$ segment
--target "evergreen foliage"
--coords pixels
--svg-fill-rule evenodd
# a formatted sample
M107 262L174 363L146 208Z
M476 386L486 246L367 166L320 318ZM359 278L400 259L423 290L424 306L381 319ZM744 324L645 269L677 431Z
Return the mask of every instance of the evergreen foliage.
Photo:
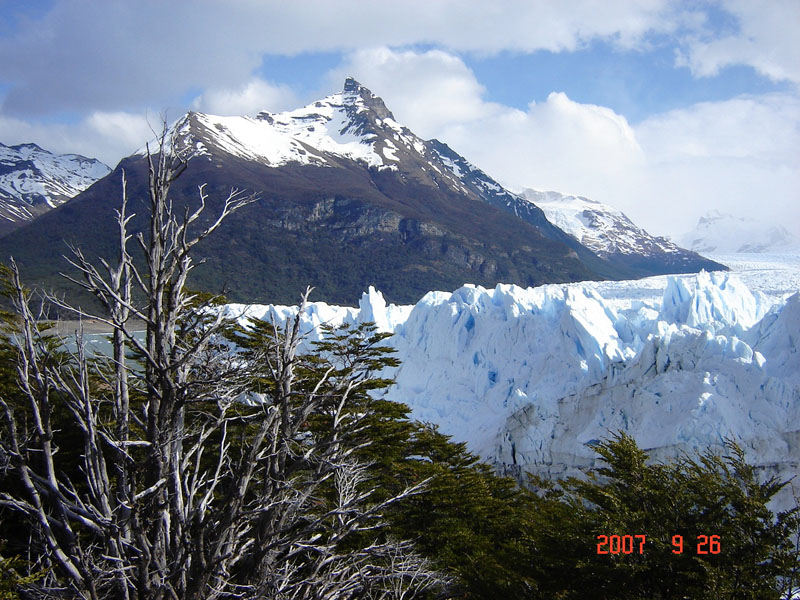
M129 250L126 186L117 218L119 249L116 263L96 266L77 248L72 261L81 278L72 280L94 296L104 311L93 316L111 327L111 357L91 356L81 335L76 336L76 352L66 352L44 335L17 266L12 261L8 289L16 312L10 320L11 336L1 344L11 366L0 388L0 505L4 531L21 547L25 536L6 523L17 520L28 529L27 557L48 569L43 580L23 585L25 597L142 600L237 598L311 599L410 598L445 582L414 549L412 543L384 534L384 513L395 503L420 491L426 481L380 498L365 465L355 457L356 444L366 413L359 407L366 393L389 383L374 377L374 371L388 363L370 348L381 340L365 328L342 336L316 355L300 356L299 317L280 328L267 328L260 348L231 345L224 337L231 326L208 298L189 292L185 285L193 264L190 251L228 216L252 200L232 190L215 220L203 216L207 194L201 186L199 208L174 215L168 191L185 167L185 156L164 151L149 157L150 236L135 236L145 268L137 267ZM142 339L133 327L143 322L147 328ZM162 137L161 149L177 147ZM85 313L62 302L61 309Z
M585 480L571 479L559 490L552 486L535 501L538 518L533 520L543 597L582 598L585 590L592 589L595 598L634 600L655 599L775 599L791 597L791 574L798 568L797 537L800 520L797 508L775 514L766 505L786 485L773 479L759 483L754 467L746 463L743 450L730 440L723 455L708 451L695 458L686 455L668 463L650 463L631 437L623 433L594 447L605 463ZM646 535L646 540L640 553L639 539L634 538L633 552L598 554L598 550L609 550L609 545L598 546L600 536Z
M19 571L23 570L24 562L19 556L5 558L0 554L0 600L19 600L20 598L18 591L21 587L34 583L44 576L44 572L35 573L25 576L20 576Z

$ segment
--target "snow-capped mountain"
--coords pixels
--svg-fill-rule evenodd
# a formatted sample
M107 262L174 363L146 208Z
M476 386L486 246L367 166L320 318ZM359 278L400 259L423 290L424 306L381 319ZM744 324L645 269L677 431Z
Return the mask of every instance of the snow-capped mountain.
M676 266L643 256L639 262L601 257L548 221L537 205L511 192L442 142L422 139L397 122L382 100L353 79L347 79L342 91L296 110L245 117L226 117L190 112L174 124L175 144L189 156L188 167L171 192L177 204L196 202L198 185L215 192L209 199L209 210L215 210L232 186L258 193L261 200L229 218L215 236L203 242L204 264L195 271L195 286L212 290L227 288L229 297L250 300L292 301L306 284L313 285L325 300L344 302L370 285L382 288L391 300L414 302L431 289L452 289L468 282L488 286L507 281L523 285L594 279L619 279L663 272L688 272L725 267L697 256ZM144 197L147 167L141 151L123 160L115 171L69 203L17 238L0 240L0 256L10 253L48 270L48 285L58 285L53 275L64 268L58 262L65 237L88 250L108 251L111 231L87 230L87 223L113 219L119 196L120 169L125 168L130 198ZM137 210L130 227L143 227L144 210Z
M279 113L260 112L256 117L224 117L192 112L175 126L183 133L182 142L196 156L206 156L210 159L221 151L235 157L277 168L285 166L311 166L340 167L343 160L356 162L380 172L391 171L410 183L435 187L498 207L519 217L537 227L547 236L563 242L568 239L557 228L550 227L542 212L519 196L508 191L487 174L438 140L424 140L397 122L382 100L352 78L347 78L342 93L334 94L300 109Z
M624 262L630 265L649 263L649 270L659 272L657 265L661 265L661 273L685 272L681 265L695 263L699 257L695 252L685 250L666 238L653 236L632 222L624 213L613 207L581 196L567 195L552 191L541 191L525 188L520 195L543 210L548 220L603 258Z
M183 143L192 150L193 156L206 156L213 159L220 151L245 160L264 164L276 168L288 165L300 166L307 165L337 167L342 159L351 160L380 171L411 172L422 181L450 185L462 193L470 193L464 180L467 173L475 173L473 186L496 192L505 191L498 183L437 140L425 141L397 122L382 100L352 78L347 78L342 91L298 109L279 113L260 112L256 117L220 116L191 112L175 125L182 135Z
M772 225L755 220L740 217L714 210L699 219L697 226L690 232L681 236L680 241L687 247L698 252L721 254L779 252L800 248L800 240L781 225Z
M396 121L381 99L349 77L342 91L300 109L276 114L263 112L255 117L220 117L191 112L180 126L185 133L184 142L197 155L209 155L209 146L241 158L277 167L290 164L332 166L342 159L357 161L379 171L388 170L414 179L421 183L448 187L454 192L470 196L511 213L542 230L547 236L569 244L569 238L547 226L548 221L602 258L620 262L645 274L695 271L701 268L715 268L694 253L685 251L666 239L652 236L632 223L625 215L613 208L585 198L527 189L521 195L512 193L466 159L438 140L423 140ZM542 219L542 209L548 220Z
M410 405L415 418L438 424L442 430L510 473L528 471L554 476L574 475L597 460L590 444L622 429L658 458L675 457L681 452L720 446L729 437L744 445L749 460L771 475L792 476L800 466L800 351L800 293L777 297L751 291L734 274L702 273L693 277L661 277L661 299L635 300L641 284L637 281L594 284L549 285L532 289L498 284L493 290L469 285L452 292L430 292L414 306L389 306L374 288L363 294L358 309L312 303L303 320L312 340L320 338L320 324L375 322L381 330L395 333L389 340L402 363L387 397ZM279 323L296 314L296 307L228 306L229 315L273 319Z
M289 164L335 167L337 159L343 158L360 162L370 167L396 169L400 159L395 155L398 149L391 137L400 142L405 149L416 143L419 151L424 151L421 141L395 121L383 102L353 80L348 79L342 92L327 97L302 108L282 113L261 112L256 117L220 116L191 112L175 125L182 135L182 141L193 149L193 155L212 157L221 151L248 161L258 162L276 168Z
M5 231L30 220L70 199L110 172L110 168L98 160L74 154L54 154L32 143L9 146L0 143L0 230Z

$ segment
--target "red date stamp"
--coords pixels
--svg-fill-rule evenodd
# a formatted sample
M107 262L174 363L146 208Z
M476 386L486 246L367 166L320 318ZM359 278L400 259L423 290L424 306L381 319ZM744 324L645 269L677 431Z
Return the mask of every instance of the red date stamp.
M634 535L597 535L597 554L643 554L647 538L642 534ZM698 535L696 538L695 553L699 555L716 554L721 553L721 543L719 535ZM673 535L671 541L673 547L672 554L683 554L685 546L683 535Z

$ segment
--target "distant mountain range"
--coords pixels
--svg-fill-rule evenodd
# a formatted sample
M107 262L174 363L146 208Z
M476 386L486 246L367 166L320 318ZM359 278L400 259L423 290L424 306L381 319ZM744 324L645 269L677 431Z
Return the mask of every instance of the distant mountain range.
M512 193L440 141L422 139L396 121L381 99L352 79L346 79L343 91L296 110L277 114L263 112L254 117L221 117L191 111L174 125L179 144L192 151L187 170L171 189L176 208L197 202L197 187L204 183L210 195L209 219L232 187L258 192L260 200L237 213L197 249L205 263L196 270L192 285L212 291L227 291L231 300L293 302L308 283L317 287L316 298L342 303L353 302L370 284L380 288L392 302L413 302L431 289L452 289L467 282L490 286L507 281L525 286L577 280L630 278L657 273L721 269L725 267L689 252L653 251L633 259L623 253L602 253L551 223L534 201ZM126 158L110 173L70 201L0 239L0 259L13 254L34 283L58 288L64 284L56 273L65 269L66 241L81 246L87 255L113 255L115 234L111 222L120 197L121 169L127 174L134 229L145 229L143 200L146 196L146 162L141 152Z
M9 146L0 143L0 234L9 231L62 204L87 188L97 180L107 175L112 170L100 161L75 154L54 154L32 143Z
M732 253L756 253L777 252L800 249L800 240L785 228L779 225L772 225L752 219L747 219L714 210L700 218L696 227L679 238L679 242L697 252L727 254Z
M655 237L633 223L624 213L608 205L587 198L550 191L544 192L531 189L523 189L522 196L543 210L548 220L601 257L615 264L624 266L645 275L692 272L697 264L698 256L695 252L683 249L665 237Z

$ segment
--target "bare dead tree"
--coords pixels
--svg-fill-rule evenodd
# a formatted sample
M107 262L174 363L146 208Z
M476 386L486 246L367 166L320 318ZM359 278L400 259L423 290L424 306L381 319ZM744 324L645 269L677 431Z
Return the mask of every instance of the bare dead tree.
M147 155L149 232L134 236L142 260L138 264L129 250L132 240L126 178L123 173L121 206L117 214L118 254L113 264L100 258L98 268L77 248L71 260L79 275L69 278L95 296L103 310L95 315L59 302L61 306L110 325L112 352L108 360L88 357L81 330L77 335L77 350L69 355L51 345L41 333L15 264L11 264L11 293L19 320L14 332L19 395L0 399L3 423L0 451L1 482L0 505L27 520L39 545L41 566L52 567L45 579L29 589L32 596L132 600L242 598L407 598L444 580L405 543L381 538L382 514L392 504L420 491L424 482L387 499L375 500L375 487L345 439L361 430L363 415L349 406L372 377L376 365L370 340L360 346L364 351L313 362L299 354L301 317L310 289L304 295L296 318L283 328L275 326L263 347L247 353L220 335L230 325L214 307L186 290L193 248L219 227L227 216L256 199L233 189L214 220L203 221L208 197L201 185L198 206L177 217L168 193L189 160L176 133L170 138L164 128L157 153ZM77 428L83 446L69 465L63 459L67 449L59 446L64 428ZM367 533L368 545L355 549L344 542ZM324 416L325 426L314 430L308 422ZM252 388L255 380L268 382L260 395ZM137 335L135 321L146 324L144 339ZM130 351L138 355L142 367L130 363Z

